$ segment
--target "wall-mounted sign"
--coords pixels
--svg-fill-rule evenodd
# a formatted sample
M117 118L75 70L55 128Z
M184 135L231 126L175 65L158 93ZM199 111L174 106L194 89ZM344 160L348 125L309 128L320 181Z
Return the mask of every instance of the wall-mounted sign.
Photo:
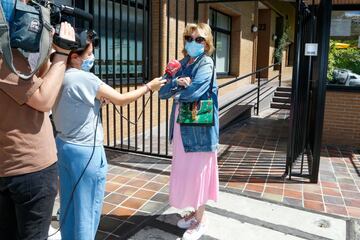
M317 56L318 52L318 44L316 43L306 43L305 46L305 56Z

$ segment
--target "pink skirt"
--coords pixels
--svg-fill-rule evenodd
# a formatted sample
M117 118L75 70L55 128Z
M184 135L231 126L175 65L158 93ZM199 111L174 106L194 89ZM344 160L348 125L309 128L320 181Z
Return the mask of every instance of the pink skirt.
M175 121L174 125L173 144L173 154L170 178L170 205L179 209L190 207L197 209L201 206L206 204L208 200L217 201L219 189L218 169L217 158L217 152L185 152L183 146L180 130L180 125ZM175 119L177 119L178 111L178 106L175 113Z

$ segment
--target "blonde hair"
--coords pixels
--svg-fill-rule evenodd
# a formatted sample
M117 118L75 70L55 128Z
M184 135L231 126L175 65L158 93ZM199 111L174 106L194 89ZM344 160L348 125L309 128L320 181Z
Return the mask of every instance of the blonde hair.
M215 49L213 42L213 38L212 31L209 25L205 23L200 23L196 24L188 24L185 29L183 34L184 46L185 46L186 41L185 38L186 36L190 36L194 31L198 31L199 35L200 36L204 38L206 43L205 52L206 55L211 56L213 53ZM184 55L187 55L187 50L186 52L185 47L183 50Z

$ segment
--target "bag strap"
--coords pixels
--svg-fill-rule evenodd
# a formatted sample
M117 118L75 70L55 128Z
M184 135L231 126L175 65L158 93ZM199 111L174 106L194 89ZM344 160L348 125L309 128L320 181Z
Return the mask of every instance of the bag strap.
M209 99L210 97L212 92L213 84L215 76L215 63L212 57L210 57L213 63L213 68L211 81L208 93L209 93Z
M40 17L42 21L42 30L39 49L40 55L37 61L36 66L30 74L23 74L17 71L13 64L13 57L11 49L9 33L9 27L6 20L1 4L0 5L0 52L10 70L19 76L22 80L28 80L33 77L33 76L39 69L48 57L52 46L52 27L50 23L50 11L41 5L37 5L40 7Z
M214 78L215 74L215 63L212 57L209 58L212 60L213 64L213 69L212 74L211 81L208 92L209 96L208 95L209 99L211 96L213 85ZM195 62L191 64L194 64L198 62L200 62L200 60L204 59L202 58L206 56L204 52L203 55L197 58Z

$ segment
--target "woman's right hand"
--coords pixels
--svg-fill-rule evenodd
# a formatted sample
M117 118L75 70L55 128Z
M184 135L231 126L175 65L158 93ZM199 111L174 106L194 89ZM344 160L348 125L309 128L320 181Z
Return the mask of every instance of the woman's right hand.
M61 22L59 36L60 38L71 41L75 41L75 33L74 29L71 25L70 23L66 22ZM60 47L55 44L53 44L53 47L56 51L61 52L67 54L69 54L71 51L72 50L64 49Z
M159 77L154 79L148 83L147 82L148 87L152 90L150 91L159 91L161 87L165 85L167 81L168 80L161 78L163 77Z

